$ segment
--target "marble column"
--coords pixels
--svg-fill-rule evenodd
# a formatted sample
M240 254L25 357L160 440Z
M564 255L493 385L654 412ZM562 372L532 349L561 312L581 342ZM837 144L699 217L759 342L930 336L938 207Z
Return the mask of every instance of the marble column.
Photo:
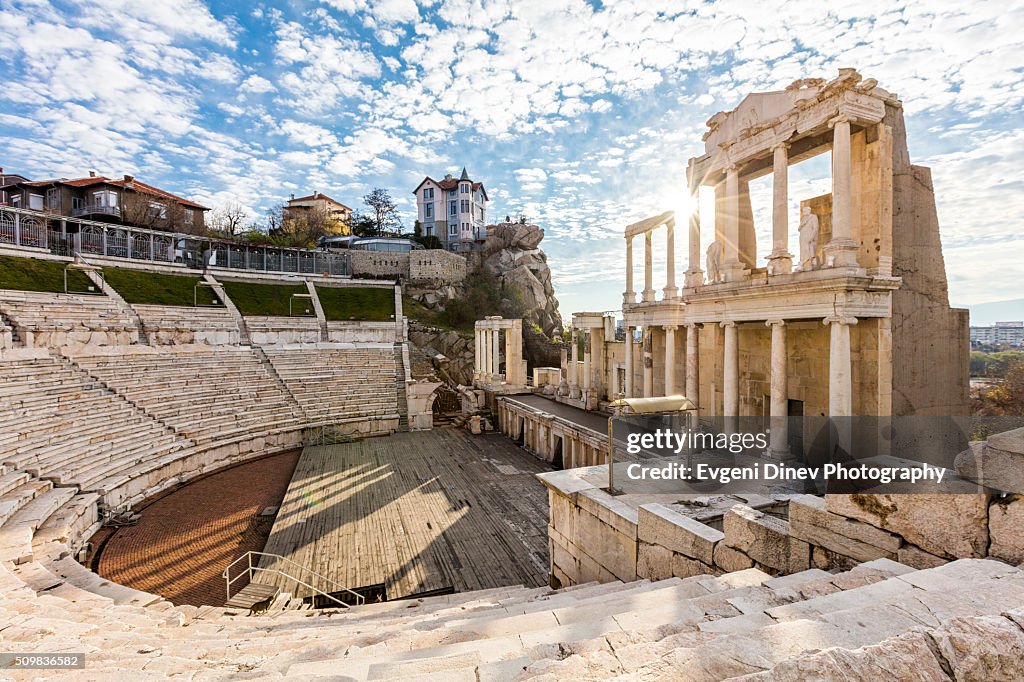
M482 380L490 384L491 368L490 335L487 329L481 331L481 343L482 357L481 364Z
M695 405L699 405L699 335L701 324L690 323L686 325L686 395Z
M851 352L851 326L857 323L857 318L844 316L829 316L823 322L830 327L829 372L829 417L852 417L852 375Z
M829 121L833 128L832 170L833 174L832 213L832 236L830 242L824 246L826 267L857 267L856 254L858 247L852 236L852 162L851 155L850 120L844 116L839 116Z
M721 269L721 276L724 281L736 281L742 278L743 266L739 258L740 224L740 198L738 166L729 166L726 172L725 188L724 225L724 239Z
M770 373L770 399L769 414L770 431L769 456L781 458L789 455L788 422L788 401L787 384L788 378L786 333L785 322L779 318L765 323L771 330Z
M578 330L574 328L571 334L571 355L569 365L569 374L570 396L575 399L579 396L578 363L579 357L578 334Z
M652 347L653 341L651 328L645 326L643 332L643 397L653 397L653 364Z
M589 408L590 397L592 382L591 371L593 330L587 329L584 334L583 396L584 406Z
M788 222L788 144L781 143L773 147L773 249L768 258L768 275L775 275L788 274L792 272L792 256L788 250L789 227Z
M480 366L482 357L480 340L481 338L479 329L474 329L474 342L475 346L474 369L474 379L477 380L480 378L481 370Z
M688 217L688 269L685 276L684 285L689 288L703 285L703 271L701 270L700 225L699 191L695 186L691 191L691 211Z
M625 333L625 379L624 386L622 387L625 397L629 398L633 396L633 337L632 328L628 325L624 325Z
M636 303L636 295L634 290L633 255L633 236L631 235L625 237L626 245L626 290L623 295L623 300L624 304L632 304Z
M675 262L676 258L675 241L675 221L673 217L666 224L666 256L667 260L666 269L667 284L663 290L664 296L664 300L672 300L678 298L679 294L679 290L676 285L675 272Z
M738 329L736 323L731 321L720 322L724 332L723 410L723 417L737 417L739 410L739 365L738 342Z
M645 287L642 293L642 298L643 302L652 302L656 300L653 285L653 265L652 242L652 232L649 231L644 234L645 244Z
M665 396L676 395L675 375L676 367L676 350L675 346L677 326L673 325L664 326L665 338Z
M494 377L496 383L500 383L499 377L500 373L500 332L496 327L492 332L492 361L493 367L492 374Z

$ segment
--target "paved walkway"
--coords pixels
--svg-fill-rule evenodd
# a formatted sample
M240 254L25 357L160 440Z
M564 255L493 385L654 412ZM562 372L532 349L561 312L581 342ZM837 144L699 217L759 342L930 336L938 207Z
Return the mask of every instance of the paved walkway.
M507 399L512 400L557 416L601 434L606 434L608 417L597 413L586 411L576 407L557 402L545 396L525 394L521 395L508 396Z
M103 577L134 588L161 595L177 605L223 605L226 597L222 571L233 560L247 551L262 551L273 519L257 517L264 508L280 504L301 451L296 450L239 465L200 479L158 498L142 509L139 524L116 530L101 552L97 572ZM238 581L236 588L242 587L245 581Z

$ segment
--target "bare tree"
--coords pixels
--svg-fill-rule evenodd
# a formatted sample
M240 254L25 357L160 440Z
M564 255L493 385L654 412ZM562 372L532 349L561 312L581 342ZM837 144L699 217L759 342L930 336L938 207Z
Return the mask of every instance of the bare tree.
M402 225L396 204L386 189L376 188L370 193L364 196L364 201L370 209L370 217L373 221L375 233L380 235L399 232Z
M234 236L240 232L244 226L248 217L247 211L238 201L232 200L216 208L211 215L210 228L228 236Z
M125 192L122 201L122 219L125 224L151 229L192 234L203 233L203 226L195 221L197 210L183 205L173 199L134 192Z

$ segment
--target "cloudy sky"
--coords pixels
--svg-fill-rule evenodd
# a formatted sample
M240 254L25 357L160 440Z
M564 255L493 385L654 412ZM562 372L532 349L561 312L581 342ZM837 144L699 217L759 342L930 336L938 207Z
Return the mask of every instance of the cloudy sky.
M416 217L411 192L422 178L467 169L491 196L490 219L522 214L542 226L563 312L618 308L624 284L622 226L680 204L686 160L702 152L703 123L716 111L732 109L750 91L778 89L801 77L834 77L839 66L852 66L902 97L913 161L933 168L952 301L962 305L1023 297L1024 217L1024 5L1020 2L903 2L896 0L781 2L522 1L300 0L284 3L106 0L0 2L0 55L6 75L0 93L0 166L35 178L82 176L91 168L108 175L129 174L213 206L237 199L255 216L294 193L322 192L356 208L371 188L387 187L398 200L408 227ZM794 230L797 201L829 191L827 154L792 168L790 186ZM770 244L770 178L751 185L763 256ZM685 242L679 241L679 272L685 269Z

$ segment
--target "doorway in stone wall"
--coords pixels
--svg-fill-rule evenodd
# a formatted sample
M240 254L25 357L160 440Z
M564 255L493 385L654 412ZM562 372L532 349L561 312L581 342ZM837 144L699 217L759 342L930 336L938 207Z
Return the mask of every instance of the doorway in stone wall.
M555 436L554 440L552 464L557 470L561 470L564 468L563 457L563 446L564 438L560 436Z

